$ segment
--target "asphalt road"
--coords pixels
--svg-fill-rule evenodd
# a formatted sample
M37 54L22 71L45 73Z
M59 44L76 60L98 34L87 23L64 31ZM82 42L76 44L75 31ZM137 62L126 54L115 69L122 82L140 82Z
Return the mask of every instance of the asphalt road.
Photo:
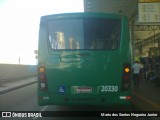
M101 111L116 111L124 109L122 108L114 108L116 107L110 108L106 107L88 106L59 106L55 105L49 106L38 106L37 101L37 83L30 85L13 91L0 95L0 111L36 111L40 112L47 111L96 111L94 110ZM93 120L98 118L63 118L63 115L62 117L48 118L47 119L48 120L66 120L89 119ZM47 118L24 118L22 119L41 120L45 119ZM134 106L131 108L129 108L129 110L136 111L141 110ZM127 119L136 119L140 120L143 118L138 118L133 117ZM6 119L10 120L11 118L2 118L0 119L4 120L2 119L6 120ZM12 118L13 119L18 120L23 118ZM106 119L106 117L101 117L101 119ZM111 119L118 119L116 118L108 118ZM147 118L147 120L149 119L153 119L151 118ZM125 119L123 118L117 118L120 119Z

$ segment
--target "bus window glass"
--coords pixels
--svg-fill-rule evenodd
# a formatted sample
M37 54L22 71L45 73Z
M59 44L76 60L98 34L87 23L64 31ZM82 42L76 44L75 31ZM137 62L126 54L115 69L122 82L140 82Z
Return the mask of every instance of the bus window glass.
M121 24L121 19L65 19L61 20L57 20L49 21L48 24L48 30L49 36L48 34L49 44L52 50L68 49L99 49L110 50L115 49L119 47L120 40Z

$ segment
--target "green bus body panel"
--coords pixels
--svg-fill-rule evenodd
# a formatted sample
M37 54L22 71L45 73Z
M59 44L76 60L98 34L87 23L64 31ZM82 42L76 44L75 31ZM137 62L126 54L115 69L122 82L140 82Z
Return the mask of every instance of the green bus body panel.
M81 105L130 105L132 102L118 98L121 96L130 96L132 92L128 91L122 92L121 89L123 69L123 63L131 63L131 57L129 45L130 44L129 37L128 22L126 17L121 15L116 14L94 13L69 13L71 14L50 15L41 17L41 22L39 34L39 39L38 60L38 64L43 64L46 69L46 74L48 89L48 91L40 91L38 88L38 99L39 105L57 104L62 105L66 104L70 105L74 104ZM48 46L47 32L46 22L55 19L69 19L72 18L120 18L122 19L121 38L120 45L118 49L112 50L51 50ZM101 92L102 86L118 86L118 91L114 92ZM81 87L88 87L92 89L91 92L77 93L76 94L75 90L78 86ZM61 86L65 91L61 93L60 90ZM48 99L43 99L44 96Z

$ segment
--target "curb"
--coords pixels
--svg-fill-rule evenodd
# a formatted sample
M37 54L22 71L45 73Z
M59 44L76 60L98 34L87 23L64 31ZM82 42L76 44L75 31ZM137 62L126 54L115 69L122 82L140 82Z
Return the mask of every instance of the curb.
M0 95L13 91L21 88L26 86L31 85L35 83L37 83L37 81L32 81L32 82L24 84L11 88L1 91L0 90Z
M26 79L27 78L35 77L37 74L34 74L30 75L26 75L22 76L24 75L20 76L16 76L11 78L1 78L0 81L1 82L9 81L14 80Z

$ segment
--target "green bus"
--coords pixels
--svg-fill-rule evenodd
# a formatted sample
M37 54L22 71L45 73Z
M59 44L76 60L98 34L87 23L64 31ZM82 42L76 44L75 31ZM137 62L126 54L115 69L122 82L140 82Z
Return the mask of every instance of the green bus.
M127 17L119 14L99 13L67 13L63 14L58 14L52 15L42 16L40 22L39 36L38 55L38 104L42 106L43 105L95 105L112 106L121 105L125 106L131 105L130 76L131 53L130 44L128 22Z

